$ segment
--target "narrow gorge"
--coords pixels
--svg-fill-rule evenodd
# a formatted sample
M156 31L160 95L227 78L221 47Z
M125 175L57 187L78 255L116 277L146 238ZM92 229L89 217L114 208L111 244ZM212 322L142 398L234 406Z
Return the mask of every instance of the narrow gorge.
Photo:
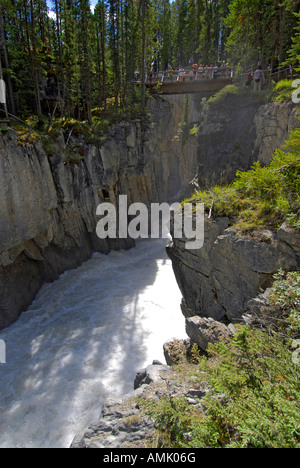
M153 116L147 123L136 121L116 124L109 128L105 141L101 146L86 143L83 137L71 138L72 147L82 156L79 161L73 161L67 153L66 143L62 135L45 148L40 140L34 145L20 146L15 132L10 130L1 134L1 202L2 223L0 239L1 250L0 291L1 295L0 314L0 328L6 327L16 319L22 310L26 309L44 282L53 281L64 271L78 266L94 252L106 253L113 249L126 249L133 246L133 241L100 241L96 234L96 208L103 200L115 203L120 195L128 195L128 204L136 202L144 203L148 206L152 203L181 198L185 193L189 193L189 183L196 172L196 155L195 144L186 144L182 150L180 144L173 142L182 114L182 103L180 99L168 100L152 99L148 108ZM17 285L18 295L14 294Z
M212 110L205 116L201 104L201 97L191 95L189 99L188 120L185 124L202 124L197 137L190 137L184 142L176 138L184 114L185 98L181 95L150 99L149 107L151 117L148 122L137 121L116 124L110 127L104 143L99 146L85 142L83 137L72 138L69 142L81 157L75 162L70 159L63 134L45 148L40 140L33 145L20 146L16 133L12 129L1 134L1 206L2 220L0 240L1 249L0 282L1 301L0 308L0 328L6 327L16 319L22 310L26 309L44 282L53 281L64 271L77 266L95 251L106 253L113 249L132 247L132 241L100 241L95 234L96 218L96 206L107 199L115 204L120 195L127 195L129 204L137 201L148 205L155 202L179 201L190 194L192 189L190 183L198 172L202 184L215 180L232 180L237 170L247 169L258 155L263 160L279 145L283 142L293 124L293 116L288 114L289 124L286 119L289 107L284 115L273 106L263 122L258 113L256 125L253 119L261 104L258 98L234 96L216 111ZM276 129L270 136L269 127ZM18 297L14 294L18 283Z
M272 276L281 268L290 271L300 268L300 235L284 224L275 234L265 229L257 239L241 238L231 226L228 217L205 220L205 248L195 252L185 250L183 240L173 239L165 250L166 241L158 243L136 242L130 239L100 240L96 234L96 207L107 200L117 206L119 195L128 195L128 204L137 202L146 204L181 201L191 195L196 185L207 189L213 184L227 184L233 181L237 171L246 171L257 160L268 165L276 148L280 147L299 123L296 117L300 109L291 102L279 103L265 103L263 94L239 93L225 96L221 101L211 103L199 95L156 96L148 100L148 118L116 123L109 127L103 141L87 142L83 135L58 135L51 143L40 138L33 144L21 144L15 131L11 129L2 132L0 136L0 208L2 215L0 239L0 336L9 344L10 329L19 344L18 321L32 320L39 327L41 321L53 322L53 307L56 321L62 315L61 340L73 340L84 332L72 327L72 320L80 320L81 310L76 308L79 290L84 288L86 295L80 306L92 310L93 295L106 298L100 305L111 319L116 341L107 344L116 369L122 361L124 350L118 351L118 341L125 343L131 351L136 353L135 365L130 374L132 384L139 365L140 346L129 345L131 329L141 319L138 305L129 306L124 297L130 296L130 304L134 304L140 292L152 285L164 288L166 298L175 310L181 303L182 319L180 325L185 336L184 321L199 317L225 323L238 321L247 311L249 302L269 286ZM79 418L80 424L74 423L74 430L79 434L72 446L91 446L91 439L105 437L97 446L121 446L143 438L148 422L137 431L137 438L131 440L125 427L120 438L112 436L116 421L109 426L103 418L82 437L94 407L80 420L81 401L75 399L77 406L73 418ZM48 393L44 386L38 394L43 372L35 361L37 374L30 376L34 383L31 390L38 398L38 412L42 411L44 397L48 413L56 402L60 384L68 386L73 377L71 368L66 374L66 382L46 371L50 383L52 376L58 385ZM168 373L168 367L157 362L141 373L137 389L144 383L162 381L158 371ZM10 400L14 402L9 413L19 415L18 394L12 380L2 402L3 408ZM91 360L106 368L106 359L95 346L84 358L84 362ZM91 335L105 325L95 316L89 316L85 331ZM136 289L130 294L124 277L133 264ZM136 411L125 398L124 418L135 419ZM41 344L35 336L27 358L38 355ZM70 445L75 433L70 439L64 435L58 440L51 438L52 445ZM80 352L72 357L72 350L62 352L62 360L82 360ZM128 321L124 322L114 295L124 302ZM95 395L105 384L97 378L88 391ZM39 293L43 285L52 307L42 303ZM172 279L164 278L162 265L169 265L168 275L173 268ZM30 375L18 383L19 389L29 386ZM83 387L90 378L83 373L77 384ZM122 387L122 383L111 378L108 385L113 388ZM146 315L146 303L155 299L146 296L140 308ZM101 274L103 283L111 288L106 296L101 290ZM129 370L127 363L117 377L121 380ZM113 411L122 413L120 402L114 402ZM39 420L42 425L47 424L47 411ZM45 340L51 350L53 335ZM102 255L100 268L96 265L97 255ZM109 404L103 411L110 419ZM32 431L29 444L36 445ZM7 421L0 420L4 433ZM144 263L149 267L145 274L142 267ZM128 338L117 327L124 327ZM51 283L57 284L57 289L51 290ZM168 322L161 326L168 332ZM140 260L135 263L135 252ZM170 286L171 298L166 292ZM70 147L76 156L70 155Z

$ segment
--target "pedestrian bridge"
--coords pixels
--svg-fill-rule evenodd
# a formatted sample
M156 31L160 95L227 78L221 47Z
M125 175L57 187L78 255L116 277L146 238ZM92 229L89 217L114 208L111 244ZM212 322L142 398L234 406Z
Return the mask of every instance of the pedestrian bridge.
M223 89L224 87L233 83L233 78L216 78L218 79L200 80L195 80L191 81L187 80L183 82L176 81L172 82L147 83L146 86L152 94L168 95L181 94L203 94L203 96L210 95Z
M250 71L236 76L236 69L227 67L206 67L201 70L188 70L180 69L179 71L167 72L161 72L146 76L146 86L152 94L158 94L167 95L178 94L191 94L195 93L200 94L204 97L208 97L224 88L226 86L235 83L245 82ZM267 70L263 70L267 85L270 86L274 83L284 79L293 79L293 71L290 67L282 69L278 69L274 71L269 68ZM251 71L253 81L254 70Z

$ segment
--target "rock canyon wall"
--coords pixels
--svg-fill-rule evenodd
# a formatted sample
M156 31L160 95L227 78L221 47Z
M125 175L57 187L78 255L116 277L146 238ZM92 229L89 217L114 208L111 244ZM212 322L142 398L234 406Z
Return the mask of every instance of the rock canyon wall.
M119 195L128 195L128 205L134 202L149 203L179 201L190 194L193 188L190 183L197 172L200 183L205 184L216 181L231 181L237 169L247 169L258 155L265 161L265 150L270 144L270 131L283 114L274 108L261 108L261 98L250 101L251 97L230 96L222 105L208 109L199 95L154 97L150 99L148 105L150 117L144 120L136 120L114 124L108 130L104 141L98 144L87 143L82 136L72 137L66 142L63 134L59 135L49 148L40 140L30 145L21 145L15 130L3 131L0 135L0 208L1 216L0 239L0 329L10 325L30 304L43 283L54 280L67 269L75 268L90 257L94 251L107 253L112 249L127 249L135 245L131 239L101 240L96 235L96 208L100 202L109 201L117 205ZM293 124L293 118L289 117L289 125L280 124L281 132L272 133L272 146L282 141ZM199 126L198 132L183 139L177 137L182 123L188 128ZM70 159L68 149L70 145L76 148L81 157L74 161ZM269 111L268 126L265 118ZM290 116L291 112L287 108L286 113Z

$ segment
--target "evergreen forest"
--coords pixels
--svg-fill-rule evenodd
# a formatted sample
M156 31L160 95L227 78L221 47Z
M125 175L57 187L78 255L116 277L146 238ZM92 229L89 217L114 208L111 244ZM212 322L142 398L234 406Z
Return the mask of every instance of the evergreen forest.
M135 106L144 106L146 97L145 76L150 67L154 72L190 66L194 63L207 65L227 63L232 67L239 66L244 70L261 62L264 67L275 68L299 63L300 0L98 0L2 0L0 5L1 73L6 84L8 110L14 115L24 118L32 114L42 120L43 116L54 115L92 122L92 110L109 108L128 110Z

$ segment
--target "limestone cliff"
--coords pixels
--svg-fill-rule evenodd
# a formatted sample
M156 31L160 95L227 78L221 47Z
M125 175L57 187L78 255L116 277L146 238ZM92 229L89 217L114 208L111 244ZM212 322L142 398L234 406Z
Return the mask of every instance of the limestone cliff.
M116 124L109 128L104 142L98 145L86 143L83 137L71 137L67 143L62 134L51 144L51 151L40 142L20 147L17 135L12 129L0 134L0 207L1 217L0 240L0 329L9 325L28 307L44 282L54 280L67 269L74 268L89 258L94 251L107 253L112 249L125 249L133 246L133 240L100 240L96 235L96 208L100 202L109 201L116 204L119 195L128 195L128 204L139 202L147 204L166 201L189 190L189 183L196 171L195 157L189 149L189 143L184 147L173 141L180 117L180 105L176 107L174 102L158 98L150 100L149 105L152 118L145 122L138 120ZM74 161L70 156L67 145L75 146L80 157Z
M212 318L218 321L227 320L232 322L239 321L247 309L248 302L259 294L260 290L266 288L271 284L273 276L280 268L290 271L298 269L300 265L300 236L298 231L291 229L284 225L275 233L268 231L258 231L255 236L243 236L233 228L229 228L229 218L205 219L205 241L202 249L194 251L187 251L182 240L174 239L167 249L169 256L173 263L173 269L183 296L182 308L183 314L187 317L199 316Z
M250 236L243 235L231 226L229 218L205 219L205 237L203 249L195 251L185 250L185 240L174 239L167 250L172 261L175 275L183 296L182 309L185 317L202 316L221 320L238 321L246 311L248 302L259 294L260 290L269 286L275 273L281 268L287 271L299 269L300 263L300 231L291 229L284 223L277 232L261 230ZM253 127L251 131L256 136L254 141L248 138L240 142L246 150L244 161L245 166L253 159L269 164L276 148L280 147L287 139L291 130L300 126L296 117L299 113L299 108L292 103L271 103L263 105L253 116ZM210 132L210 139L215 134L215 143L198 156L206 162L203 179L199 174L199 181L203 183L209 174L213 182L220 181L220 166L225 170L226 177L231 178L234 166L242 164L233 160L228 167L227 157L217 154L216 149L219 145L216 128ZM205 123L199 136L201 140L209 131L209 123ZM225 126L233 128L233 122L228 121ZM238 135L240 131L240 124L236 121ZM222 107L217 112L229 112ZM213 161L217 168L213 174ZM219 114L219 121L223 120Z
M255 117L254 121L257 135L255 143L255 150L258 160L265 164L269 163L275 150L284 144L290 132L296 128L300 128L300 122L296 118L299 114L299 107L297 106L291 100L289 101L280 103L276 102L266 104L260 107Z
M261 97L256 98L235 96L230 97L221 105L209 110L204 110L202 99L197 95L186 96L179 95L151 98L147 106L152 117L143 121L138 119L113 125L108 129L104 142L97 144L88 143L80 136L67 139L61 134L49 149L40 141L32 145L20 146L17 135L12 129L0 134L0 209L2 221L0 231L0 329L12 323L29 305L44 282L54 280L64 271L75 267L90 257L94 251L106 253L112 249L129 248L134 244L129 240L99 240L96 234L96 206L103 201L110 201L116 204L119 195L128 195L128 203L140 202L148 205L153 202L178 201L191 193L192 187L190 183L197 172L203 183L226 179L231 180L237 170L248 169L261 147L259 141L267 141L261 130L265 125L257 115L264 116L264 111L257 112L263 101ZM199 126L199 133L183 140L175 138L183 121L184 115L186 127ZM77 148L80 157L73 161L69 153L70 145Z
M287 139L290 131L300 126L300 122L296 118L300 110L290 101L281 103L275 102L266 103L263 94L244 93L240 94L227 95L222 99L211 103L201 102L196 103L196 109L192 113L194 121L200 127L196 136L197 142L197 156L198 178L200 186L205 188L215 184L228 184L234 179L237 170L247 170L255 161L259 160L264 164L268 164L276 148L280 147Z
M259 94L255 95L246 93L244 94L230 94L219 100L200 104L198 113L199 123L199 130L197 134L198 156L198 178L200 186L205 188L215 184L229 184L234 178L237 170L247 170L257 158L257 149L255 143L257 136L257 127L255 123L255 118L261 107L264 103L264 96Z

